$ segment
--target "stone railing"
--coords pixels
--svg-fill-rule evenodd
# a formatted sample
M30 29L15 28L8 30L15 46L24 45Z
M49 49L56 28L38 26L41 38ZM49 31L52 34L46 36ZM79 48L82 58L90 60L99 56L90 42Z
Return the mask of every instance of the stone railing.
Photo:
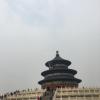
M94 99L94 97L96 97L99 98L99 99L97 99L97 100L100 100L100 88L57 88L54 94L54 93L53 100L61 100L61 99L59 99L59 98L63 98L64 97L64 98L72 98L73 97L73 98L78 98L78 97L81 97L82 98L84 97L84 98L87 98L88 97L88 98L90 97L93 98L93 99L89 99L89 100L93 100L94 99L94 100L96 100L96 99ZM40 97L43 96L44 93L45 93L46 90L43 89L35 89L35 90L22 90L22 91L15 91L16 92L6 93L6 94L4 94L3 96L2 95L0 100L24 100L24 99L27 99L27 100L37 100L37 97ZM67 99L62 99L62 100L67 100ZM88 100L88 99L84 99L84 100ZM78 100L78 99L75 99L75 100ZM58 99L55 98L58 98ZM68 99L71 100L71 99ZM83 100L83 99L82 99Z
M38 89L34 89L36 90L24 90L16 92L15 90L15 92L7 93L0 97L2 98L0 100L17 100L21 99L22 100L26 99L29 100L27 99L37 100L35 99L41 96L42 96L45 91L46 90L40 89L42 90Z
M74 89L68 88L57 88L54 96L53 100L68 100L66 99L70 100L74 100L72 99L79 100L100 100L100 88L72 88Z

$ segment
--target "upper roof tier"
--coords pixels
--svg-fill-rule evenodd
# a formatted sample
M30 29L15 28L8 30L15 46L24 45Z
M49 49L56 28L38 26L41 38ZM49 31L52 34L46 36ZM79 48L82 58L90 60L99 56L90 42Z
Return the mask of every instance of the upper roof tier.
M51 67L57 64L66 64L64 65L68 66L72 63L71 62L60 57L59 53L60 52L56 51L56 57L52 60L45 63L46 66Z

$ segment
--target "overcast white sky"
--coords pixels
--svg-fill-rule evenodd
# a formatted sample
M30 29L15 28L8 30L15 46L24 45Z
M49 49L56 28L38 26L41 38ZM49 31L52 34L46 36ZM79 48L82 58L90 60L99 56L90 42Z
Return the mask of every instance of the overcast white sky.
M21 89L23 89L39 87L38 82L38 81L42 79L41 72L47 69L44 64L46 61L50 60L55 57L55 51L58 50L60 51L61 58L62 57L71 61L72 61L72 65L68 67L78 70L78 74L75 76L79 78L83 81L80 85L81 86L88 86L93 87L97 86L100 87L100 0L0 0L0 91L2 92L13 91L17 89L23 90Z

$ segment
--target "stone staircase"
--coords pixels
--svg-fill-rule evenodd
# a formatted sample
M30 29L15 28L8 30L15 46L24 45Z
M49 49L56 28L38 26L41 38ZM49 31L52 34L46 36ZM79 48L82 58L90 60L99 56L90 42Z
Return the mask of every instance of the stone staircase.
M46 91L43 95L40 100L53 100L53 95L54 97L55 90L46 90Z

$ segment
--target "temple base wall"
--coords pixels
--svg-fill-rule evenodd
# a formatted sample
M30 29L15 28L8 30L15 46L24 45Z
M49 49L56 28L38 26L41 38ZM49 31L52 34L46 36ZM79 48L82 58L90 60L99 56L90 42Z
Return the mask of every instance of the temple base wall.
M63 88L67 87L68 88L78 88L78 84L77 83L73 83L63 82L49 82L44 84L40 87L43 89L45 89L49 88L50 89Z

